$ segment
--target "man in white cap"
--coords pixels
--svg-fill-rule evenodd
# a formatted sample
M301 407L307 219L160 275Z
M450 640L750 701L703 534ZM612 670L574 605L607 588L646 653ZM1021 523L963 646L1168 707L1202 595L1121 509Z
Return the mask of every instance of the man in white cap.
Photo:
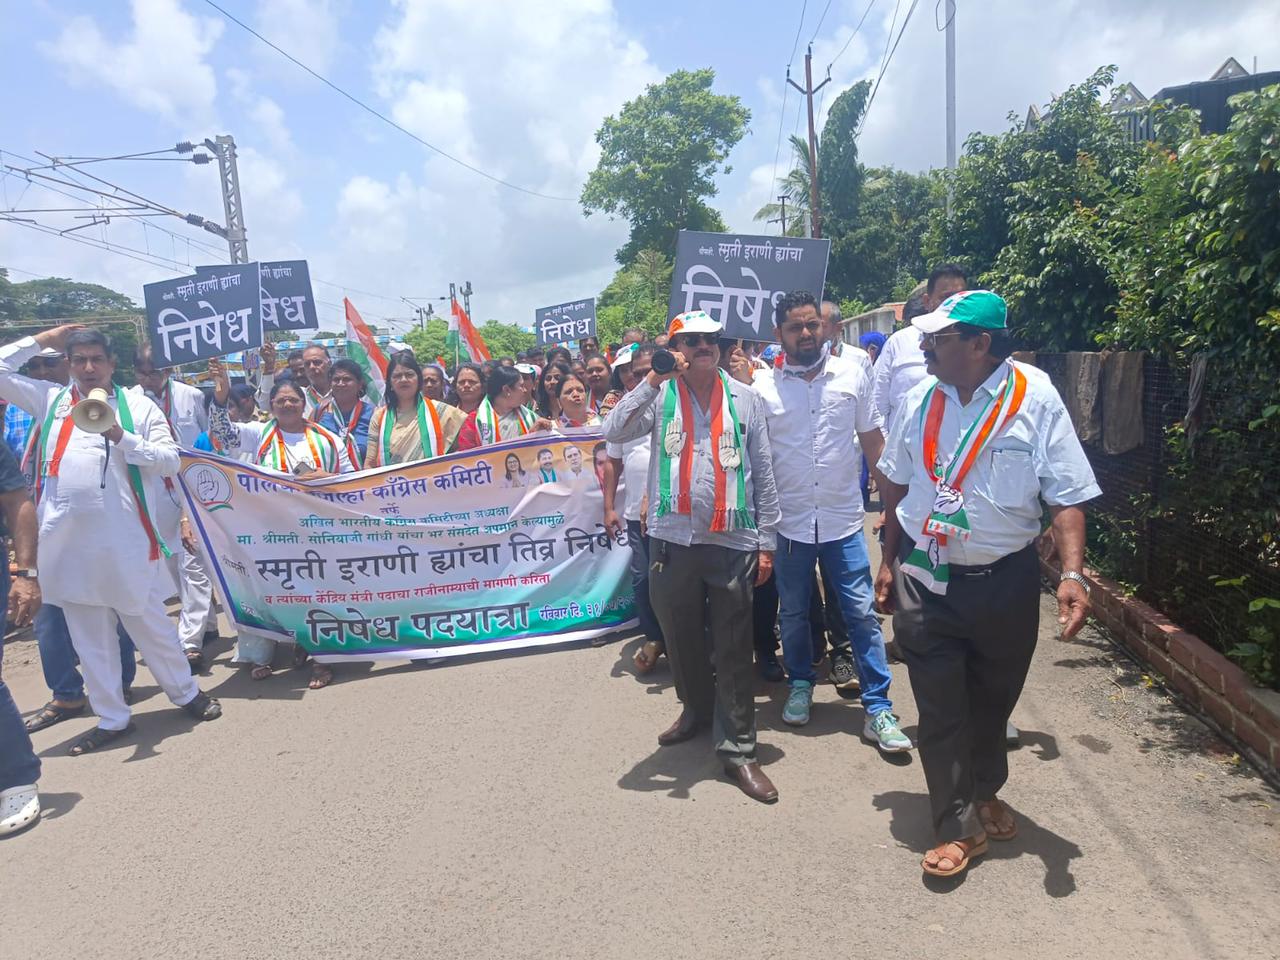
M921 866L928 875L951 876L961 872L994 841L1009 840L1017 834L1017 822L997 794L1009 777L1004 738L1006 723L1020 695L1036 644L1039 624L1039 562L1033 542L1040 533L1043 504L1048 506L1063 574L1056 593L1063 639L1080 630L1090 606L1082 570L1085 535L1083 503L1101 494L1061 398L1042 371L1011 361L1004 300L990 291L965 291L947 298L931 313L915 317L929 376L910 391L895 412L879 467L885 481L886 540L875 592L882 609L895 613L895 628L919 711L918 743L939 844L927 853Z
M175 475L163 479L163 491L156 506L156 522L171 550L168 566L176 584L181 602L178 625L179 638L193 674L200 672L204 665L203 647L208 636L216 639L218 632L212 580L207 572L189 522L185 516L184 501ZM150 345L142 345L136 351L134 369L139 383L128 391L151 399L162 412L175 442L181 447L194 449L197 438L210 428L204 393L200 389L173 379L172 368L156 366Z
M665 640L677 692L684 706L680 718L657 738L663 747L688 740L710 722L717 753L730 777L750 798L773 803L779 794L757 761L753 693L752 590L771 575L779 514L766 424L759 397L747 386L731 379L718 368L720 323L701 310L677 315L668 329L675 364L665 374L652 369L637 387L620 399L602 427L607 442L620 445L648 434L651 438L647 525L650 538L650 594Z
M124 698L116 622L124 624L168 698L199 721L220 717L221 706L199 690L178 642L176 628L163 611L169 579L161 561L167 548L154 521L154 506L163 493L161 479L177 471L179 450L158 407L145 397L122 390L112 382L115 364L109 340L101 333L73 323L0 347L0 398L23 405L41 426L36 495L40 526L40 563L50 572L40 578L44 595L61 607L82 668L90 704L99 717L99 725L70 749L73 756L94 750L132 730L130 709ZM73 380L67 387L30 379L15 372L24 362L46 346L66 352ZM74 423L71 410L94 389L104 390L115 424L101 435L87 432Z

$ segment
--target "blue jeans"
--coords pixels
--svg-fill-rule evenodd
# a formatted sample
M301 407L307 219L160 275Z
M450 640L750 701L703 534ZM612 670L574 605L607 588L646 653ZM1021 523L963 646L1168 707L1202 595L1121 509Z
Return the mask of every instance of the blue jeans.
M862 532L858 531L845 539L818 544L795 541L779 536L774 565L780 600L780 620L784 661L789 679L813 682L817 679L812 665L813 647L809 616L815 565L820 558L834 588L850 639L862 689L862 702L868 716L892 708L888 693L891 679L879 622L873 612L873 587L868 555Z
M631 559L631 571L638 621L646 640L663 643L663 634L655 616L649 594L649 537L642 534L640 521L636 520L627 520L628 542L632 550Z
M0 791L35 783L40 776L41 764L33 749L32 744L19 711L0 674ZM3 641L9 590L9 576L7 564L0 564L0 662L3 657Z
M77 668L78 662L61 607L44 604L36 615L34 626L45 681L55 700L73 702L85 698L83 680ZM123 687L130 688L138 670L133 642L121 625L117 624L121 656Z

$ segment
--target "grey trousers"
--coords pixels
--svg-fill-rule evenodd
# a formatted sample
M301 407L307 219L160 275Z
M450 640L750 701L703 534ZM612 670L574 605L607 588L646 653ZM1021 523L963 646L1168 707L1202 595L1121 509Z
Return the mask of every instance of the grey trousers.
M650 598L664 637L677 695L686 709L700 722L711 721L717 755L727 764L738 765L756 760L756 736L754 714L753 630L752 626L753 584L757 568L757 554L713 545L699 544L684 546L653 538L650 543Z
M1039 622L1039 566L1033 545L984 568L953 568L946 596L934 595L912 578L901 573L899 564L912 547L907 542L894 569L897 610L894 616L894 635L905 662L919 714L918 748L927 783L937 838L942 842L974 836L982 830L975 803L993 798L1008 778L1005 726L1021 693L1036 645Z

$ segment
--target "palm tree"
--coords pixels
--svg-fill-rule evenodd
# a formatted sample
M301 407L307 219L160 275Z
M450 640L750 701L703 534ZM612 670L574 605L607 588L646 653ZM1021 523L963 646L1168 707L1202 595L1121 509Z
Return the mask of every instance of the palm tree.
M810 159L809 146L806 139L793 134L789 139L793 154L794 166L786 176L778 181L778 196L786 196L786 207L787 221L785 235L799 237L806 236L810 207ZM782 211L782 203L774 202L764 205L755 215L753 220L760 221L778 220Z

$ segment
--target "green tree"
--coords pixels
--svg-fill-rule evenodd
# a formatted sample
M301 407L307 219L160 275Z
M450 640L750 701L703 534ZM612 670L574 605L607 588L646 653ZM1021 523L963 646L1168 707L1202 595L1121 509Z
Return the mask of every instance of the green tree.
M490 350L491 355L495 360L504 357L512 357L534 345L537 337L512 325L491 319L476 328ZM443 356L450 368L454 362L446 348L446 340L448 332L448 323L444 318L433 317L427 321L425 329L418 327L406 333L403 339L421 363L432 362L439 356Z
M1029 127L1011 116L1012 128L1003 134L970 136L954 177L953 217L949 222L941 211L935 213L928 247L940 256L964 262L983 283L1003 295L1010 305L1010 325L1022 339L1039 350L1088 349L1107 325L1119 292L1111 273L1110 220L1123 198L1135 191L1134 179L1145 150L1130 140L1124 127L1105 109L1100 95L1113 81L1115 67L1104 67L1054 100L1041 122Z
M668 323L667 309L673 266L672 261L658 250L639 250L632 265L621 268L597 298L597 327L601 343L619 342L624 331L637 326L652 337L663 331Z
M618 262L629 265L640 250L650 248L673 256L678 229L723 231L723 220L704 200L717 195L716 175L731 170L724 162L745 133L751 114L737 96L713 94L714 71L708 68L693 71L677 70L660 83L649 85L641 96L625 104L617 116L606 117L595 137L602 153L580 196L585 215L599 212L624 217L632 226L628 242L617 254Z
M871 81L862 80L842 93L832 103L819 140L818 161L821 210L824 236L834 237L848 231L858 218L864 179L864 169L858 158L856 133L865 111Z
M425 327L417 327L408 332L403 338L420 362L433 362L437 356L444 356L448 327L447 321L438 317L433 317L427 320ZM453 358L447 358L451 364Z
M789 139L793 157L793 168L778 181L775 188L779 197L786 196L786 236L800 237L807 236L811 198L810 153L807 140L793 134ZM763 222L778 221L783 210L783 202L771 202L761 207L754 216L754 221Z

